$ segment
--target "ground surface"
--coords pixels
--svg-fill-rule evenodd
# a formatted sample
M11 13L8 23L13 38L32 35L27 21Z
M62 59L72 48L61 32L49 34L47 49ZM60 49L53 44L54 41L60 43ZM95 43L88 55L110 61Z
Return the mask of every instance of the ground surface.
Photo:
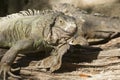
M73 50L67 52L65 56L64 54L63 61L63 63L61 68L57 71L51 74L48 72L44 72L44 69L43 72L38 69L35 69L35 64L45 56L43 55L38 53L34 54L21 55L17 58L13 67L21 67L20 71L18 75L22 76L22 80L119 80L120 78L120 48L118 43L115 43L109 46L110 47L105 47L105 49L100 49L101 46L99 45L93 45L98 47L84 47L78 48L78 46L75 46ZM1 48L1 53L4 53L5 50L2 50ZM102 44L102 48L107 44L105 43L106 44ZM14 79L10 78L10 80L16 80L18 79ZM43 53L44 55L44 52Z

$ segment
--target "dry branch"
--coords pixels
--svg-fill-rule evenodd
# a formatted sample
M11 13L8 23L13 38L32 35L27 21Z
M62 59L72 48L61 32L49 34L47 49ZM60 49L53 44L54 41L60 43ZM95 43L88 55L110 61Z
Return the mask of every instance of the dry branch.
M110 57L115 56L120 56L120 48L116 49L112 49L112 50L101 51L98 56L99 57L106 56Z

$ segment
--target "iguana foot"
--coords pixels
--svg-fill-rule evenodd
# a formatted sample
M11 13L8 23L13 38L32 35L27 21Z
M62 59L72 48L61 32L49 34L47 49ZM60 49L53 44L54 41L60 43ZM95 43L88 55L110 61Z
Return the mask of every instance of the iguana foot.
M0 74L3 79L3 80L7 80L5 79L9 76L6 75L8 75L15 78L22 78L19 76L14 75L11 71L14 69L11 69L11 68L8 64L4 63L3 62L0 66Z
M36 68L42 69L46 69L49 68L49 72L52 72L60 68L61 66L61 59L57 59L59 58L56 56L51 56L41 61L36 64Z

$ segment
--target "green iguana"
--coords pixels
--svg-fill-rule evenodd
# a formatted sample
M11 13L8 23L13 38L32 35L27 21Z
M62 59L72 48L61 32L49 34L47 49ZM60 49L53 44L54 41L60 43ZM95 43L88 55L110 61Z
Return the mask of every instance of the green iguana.
M74 34L75 35L77 28L75 21L75 19L60 12L49 10L45 11L30 10L26 11L21 11L21 12L9 15L0 19L0 47L8 47L10 48L5 54L2 58L0 64L0 75L4 78L2 79L6 80L6 76L7 74L13 77L18 77L11 72L12 70L11 66L15 59L19 53L28 53L31 51L37 51L46 50L50 48L52 50L50 56L42 60L38 67L41 68L50 68L50 72L52 72L60 68L62 60L62 57L67 50L68 50L70 45L69 45L73 39Z
M49 0L48 6L49 5L54 6L55 5L59 5L61 3L66 3L71 5L75 5L74 6L79 8L80 9L85 10L89 13L95 13L95 12L103 14L110 17L119 17L120 19L120 0ZM32 4L31 6L28 8L31 8ZM34 1L35 3L35 0L31 0Z
M82 44L83 43L84 45L88 44L86 40L87 39L100 39L98 38L103 39L111 38L120 33L120 19L116 18L110 18L103 15L98 14L100 13L96 14L98 13L92 14L88 14L88 13L73 6L68 4L58 4L60 5L53 6L53 8L52 9L56 11L60 11L66 14L67 15L73 16L76 20L76 21L78 28L78 37L75 38L77 39L74 39L73 43L76 43L74 44L78 43Z

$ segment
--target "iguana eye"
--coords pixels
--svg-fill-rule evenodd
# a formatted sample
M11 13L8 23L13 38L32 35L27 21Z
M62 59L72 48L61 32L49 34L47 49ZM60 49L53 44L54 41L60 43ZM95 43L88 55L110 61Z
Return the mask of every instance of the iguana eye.
M63 20L59 20L61 21L59 22L63 24L64 23Z
M60 24L61 23L64 21L60 20Z

